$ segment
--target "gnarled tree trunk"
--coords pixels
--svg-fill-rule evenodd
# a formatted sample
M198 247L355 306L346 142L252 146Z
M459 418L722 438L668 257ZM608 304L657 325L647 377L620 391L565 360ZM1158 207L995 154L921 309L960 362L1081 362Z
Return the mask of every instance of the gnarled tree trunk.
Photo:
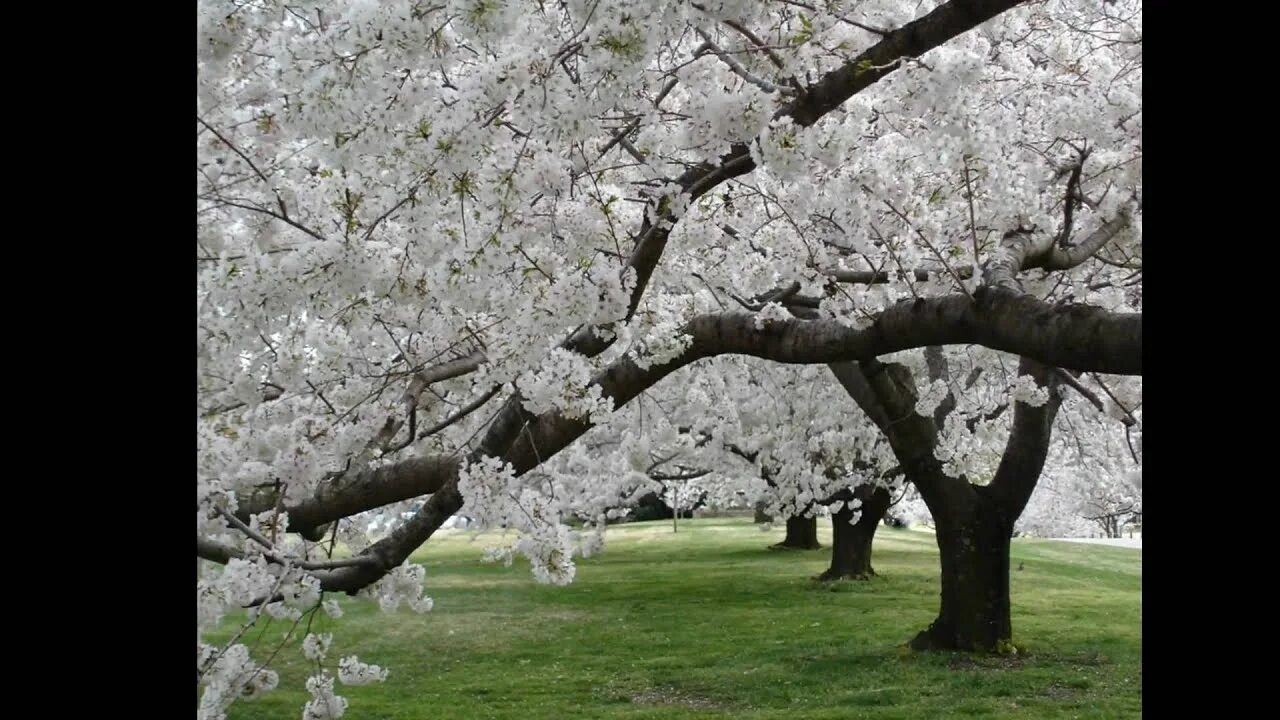
M849 524L854 512L846 506L832 515L833 541L830 567L818 576L819 580L826 581L846 578L853 579L866 579L875 574L871 564L872 547L875 533L891 502L890 494L885 488L859 487L852 493L844 492L850 497L861 500L861 516L855 524Z

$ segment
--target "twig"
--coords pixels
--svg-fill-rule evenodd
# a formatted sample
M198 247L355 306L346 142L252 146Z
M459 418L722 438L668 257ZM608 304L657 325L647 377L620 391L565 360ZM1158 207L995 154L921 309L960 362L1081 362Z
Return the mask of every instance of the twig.
M1080 383L1068 372L1060 368L1055 368L1056 374L1088 400L1101 412L1105 412L1105 408L1104 404L1098 396Z
M796 94L795 90L791 88L783 88L756 76L749 71L744 66L713 43L708 35L700 28L694 30L705 40L705 44L711 52L721 59L733 72L747 82L760 88L766 92L771 93Z
M895 207L887 198L882 201L905 222L935 255L938 260L955 280L959 288L972 300L972 295L968 290L959 276L941 254L918 228L916 228L906 215Z
M1121 403L1100 378L1097 373L1091 373L1094 379L1116 405L1126 416L1121 421L1127 426L1131 426L1136 425L1136 419L1126 407Z
M849 19L843 16L831 13L836 19L849 25L872 33L882 37L888 36L890 31L871 26L855 21ZM813 5L793 0L778 0L785 4L808 9L816 13L821 12L818 8Z
M418 441L437 433L460 420L486 403L500 391L502 385L497 385L476 399L464 406L448 417L423 431L417 437Z

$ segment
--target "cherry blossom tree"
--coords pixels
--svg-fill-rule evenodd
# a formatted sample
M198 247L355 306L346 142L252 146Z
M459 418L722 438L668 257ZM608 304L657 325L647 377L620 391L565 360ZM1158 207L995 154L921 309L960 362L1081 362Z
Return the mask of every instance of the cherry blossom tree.
M674 373L729 354L788 364L828 364L859 376L863 408L936 518L942 562L942 611L920 645L989 649L1009 644L1007 539L1045 463L1064 393L1094 392L1080 378L1100 378L1113 393L1140 396L1141 353L1141 9L1137 0L780 2L571 0L556 4L495 0L300 2L202 0L198 3L197 184L197 531L199 632L215 626L234 607L299 621L310 612L341 613L326 592L375 597L385 609L430 610L422 569L405 560L465 504L468 516L513 530L539 581L570 582L574 553L594 549L562 524L568 514L606 516L620 488L597 473L571 477L547 462L589 431L639 444L645 436L620 410ZM221 717L233 699L268 691L277 680L237 639L220 648L197 640L201 717ZM386 672L349 655L330 665L327 639L309 635L303 649L317 664L304 717L339 718L347 707L334 685L378 681ZM989 484L969 482L992 456L994 419L1013 422ZM974 373L1007 392L1001 416L979 412L991 393L968 384Z

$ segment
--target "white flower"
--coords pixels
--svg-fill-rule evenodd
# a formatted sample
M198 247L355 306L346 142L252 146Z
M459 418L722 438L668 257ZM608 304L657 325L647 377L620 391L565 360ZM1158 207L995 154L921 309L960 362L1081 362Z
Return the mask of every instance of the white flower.
M323 600L322 605L323 610L330 618L337 619L343 617L343 611L339 603L334 600Z
M1048 401L1048 393L1047 389L1040 387L1030 375L1020 375L1016 379L1010 388L1010 393L1013 400L1035 407L1039 407Z
M348 704L347 699L334 694L334 679L326 674L310 676L306 682L306 688L313 698L305 704L302 716L304 720L336 720L344 715Z
M338 666L338 678L343 684L352 686L365 685L386 680L389 671L378 666L364 663L358 660L357 656L353 655L340 659Z
M312 633L307 635L302 644L302 649L304 654L307 658L318 662L323 661L332 641L332 634L316 634Z

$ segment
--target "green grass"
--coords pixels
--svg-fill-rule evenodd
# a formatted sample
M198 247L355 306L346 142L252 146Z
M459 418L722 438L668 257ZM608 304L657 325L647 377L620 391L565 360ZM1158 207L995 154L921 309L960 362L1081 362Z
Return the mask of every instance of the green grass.
M826 568L829 551L780 551L765 549L782 531L761 532L746 519L685 520L674 536L669 522L623 525L609 531L606 552L578 563L578 579L568 587L537 586L524 563L509 568L478 562L485 540L457 530L439 534L413 557L425 565L434 612L383 614L372 602L343 602L347 615L339 621L316 619L313 629L335 633L330 662L349 653L392 669L385 684L337 690L351 700L347 718L509 718L513 720L588 718L1133 718L1141 716L1141 565L1140 550L1020 539L1013 543L1012 589L1014 641L1023 652L1010 658L908 652L901 645L934 618L939 599L937 550L931 533L881 527L876 538L873 580L824 586L809 579ZM298 718L307 695L302 686L308 671L295 637L272 664L281 673L281 687L261 699L236 704L229 715L234 720ZM290 623L275 622L265 630L253 655L261 659ZM251 647L260 634L256 627L245 635ZM823 545L830 543L830 523L823 523Z

